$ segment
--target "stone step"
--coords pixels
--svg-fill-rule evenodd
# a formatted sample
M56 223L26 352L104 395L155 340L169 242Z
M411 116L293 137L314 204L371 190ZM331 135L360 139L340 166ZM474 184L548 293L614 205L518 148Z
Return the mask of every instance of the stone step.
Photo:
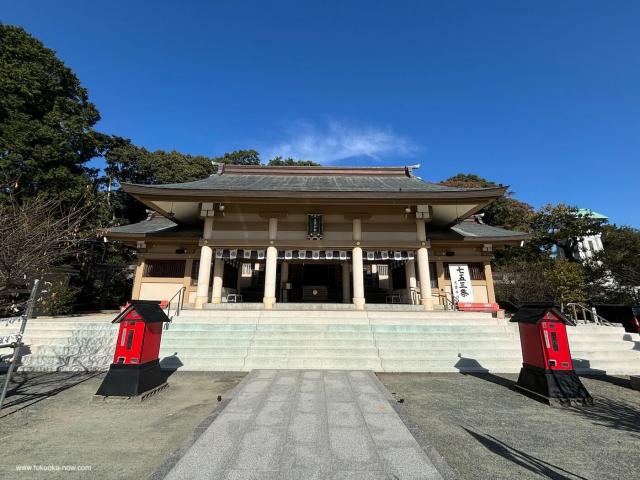
M267 356L251 356L246 359L244 366L244 370L259 369L324 369L357 370L368 370L381 371L380 359L378 357L364 358L336 358L314 357L307 356L301 357L293 357L287 356L279 357L275 356L271 357Z
M378 341L405 341L409 342L416 341L464 341L487 342L517 342L519 345L519 338L506 332L489 332L480 334L468 332L447 332L417 333L413 334L409 333L380 332L373 334L374 338Z
M591 351L577 350L573 349L571 352L573 358L583 358L591 360L608 359L613 358L623 360L636 361L640 364L640 352L632 350L595 350Z
M166 357L161 359L160 364L163 369L178 369L181 371L245 371L244 365L245 361L245 357L225 357L189 358L181 359L178 357Z
M612 339L606 338L602 339L592 338L581 338L577 339L573 339L570 343L570 348L580 348L585 349L592 348L596 349L609 348L614 348L618 347L626 349L631 349L638 348L636 343L621 339Z
M442 324L424 325L408 325L404 324L398 325L392 325L382 324L380 325L371 325L371 330L374 332L397 333L407 333L411 334L418 333L445 332L450 332L476 334L491 332L506 332L513 333L514 331L507 326L499 325L480 325L476 326L462 325L446 325Z
M485 347L492 349L516 349L520 352L520 344L508 338L498 337L494 338L484 339L480 342L476 340L461 340L457 339L447 340L441 340L432 338L421 340L388 340L376 338L375 345L380 349L393 349L408 350L421 349L425 350L434 349L448 349Z
M352 357L356 358L363 357L378 357L378 349L374 347L353 347L337 348L301 347L290 347L254 346L253 344L249 349L248 357L260 356L280 356L303 357L307 356L312 357Z
M496 358L498 353L500 359L522 361L522 356L520 351L514 350L502 350L498 351L491 349L485 349L477 348L472 350L460 351L455 349L427 350L380 350L379 354L382 359L428 360L431 359L437 360L442 359L449 359L453 360L461 358L469 358L478 360L486 358Z
M196 346L244 346L285 347L314 347L325 348L336 347L343 348L372 347L374 344L373 340L369 335L369 338L362 338L346 339L338 338L328 339L322 338L296 339L278 339L244 338L240 339L228 338L221 339L217 338L163 338L162 343L166 345L185 347Z
M413 355L423 351L427 352L432 351L436 352L451 351L459 351L463 350L470 351L472 350L498 352L501 354L511 351L515 351L519 354L522 352L519 344L512 343L484 342L466 342L462 343L450 342L444 342L440 343L436 342L427 346L423 344L397 344L389 345L375 341L375 346L381 351L389 351L406 352L407 355Z
M342 312L316 311L250 311L205 311L191 317L181 316L163 332L161 359L164 367L191 370L249 370L253 368L301 368L368 369L388 371L470 371L518 372L522 363L518 326L484 314L469 316L464 314L443 312L420 312L346 311ZM25 349L21 368L35 370L106 370L112 360L118 326L107 322L82 322L49 318L37 319L29 324L24 341L29 345ZM587 372L640 373L640 337L625 333L622 328L582 326L568 329L575 367ZM215 320L205 315L220 315ZM231 319L224 323L221 318Z
M466 312L448 311L428 312L420 309L416 310L393 310L381 309L377 311L358 311L351 309L339 311L295 309L279 310L249 310L236 307L229 309L184 310L173 319L177 321L184 318L213 318L224 317L231 318L235 317L258 318L289 318L298 316L304 318L318 316L348 318L392 318L398 316L416 319L420 318L437 319L455 318L462 321L466 320L493 318L492 314L480 312Z
M626 333L623 328L613 327L603 327L580 326L578 327L567 327L567 333L569 337L587 336L606 337L611 336L618 337L622 338Z
M113 354L106 355L85 354L87 355L58 356L60 355L31 355L22 357L21 362L21 370L40 371L104 371L108 369L113 359Z
M77 355L93 354L113 356L115 349L113 345L109 345L97 347L93 347L90 349L75 345L63 346L39 345L28 348L33 356L58 356L63 357ZM201 355L210 357L227 356L247 356L248 347L243 348L221 347L210 347L194 347L182 348L182 351L187 352L193 356ZM161 356L172 355L176 349L169 345L163 345L160 351Z
M629 364L629 362L607 361L580 362L574 361L574 369L579 373L603 374L614 375L638 375L640 371L636 365Z
M348 318L321 316L299 316L294 318L282 317L236 317L220 316L222 317L204 318L193 317L176 319L172 322L172 326L183 324L289 324L293 322L307 325L312 324L387 324L430 325L435 324L448 325L462 325L472 327L480 325L505 325L501 320L489 318L482 318L470 320L462 320L455 318L404 318L400 317L394 318Z
M501 358L486 358L479 362L472 359L429 359L425 360L417 359L381 359L381 368L386 372L481 372L516 373L520 371L521 365L521 360L509 359L505 360Z
M293 332L233 332L228 331L224 332L191 332L187 331L177 332L168 331L171 332L163 336L163 341L171 339L182 339L184 340L193 338L210 339L211 341L231 339L236 338L241 339L289 341L293 342L305 340L368 340L373 341L373 334L370 332L308 332L301 331Z

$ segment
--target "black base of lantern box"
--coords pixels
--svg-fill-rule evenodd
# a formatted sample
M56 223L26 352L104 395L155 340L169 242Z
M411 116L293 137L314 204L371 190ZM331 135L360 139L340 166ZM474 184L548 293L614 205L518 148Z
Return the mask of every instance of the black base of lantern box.
M547 370L527 364L523 364L516 386L518 388L540 400L550 405L561 405L565 406L570 405L593 405L593 400L574 370Z
M140 365L132 364L111 364L108 372L101 385L96 393L97 396L107 396L130 397L139 396L164 384L165 380L158 359Z

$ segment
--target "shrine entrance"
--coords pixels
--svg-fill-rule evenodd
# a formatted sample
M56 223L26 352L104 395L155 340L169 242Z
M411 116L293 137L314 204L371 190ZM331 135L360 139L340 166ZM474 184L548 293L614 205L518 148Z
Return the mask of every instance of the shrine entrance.
M291 263L289 266L289 284L290 288L287 291L287 301L291 303L299 302L312 303L342 303L342 279L340 262L336 262L326 263Z

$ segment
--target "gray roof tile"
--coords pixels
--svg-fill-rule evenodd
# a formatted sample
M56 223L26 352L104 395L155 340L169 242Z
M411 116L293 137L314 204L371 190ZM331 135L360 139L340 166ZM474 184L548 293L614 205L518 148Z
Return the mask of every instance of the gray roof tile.
M472 220L466 220L452 227L451 230L457 232L466 237L510 237L527 235L526 233L506 229L489 225Z
M186 190L287 191L347 192L442 192L483 191L483 188L475 189L450 187L423 181L415 176L347 175L268 175L252 174L248 175L238 174L213 174L207 178L191 182L147 186L156 188Z

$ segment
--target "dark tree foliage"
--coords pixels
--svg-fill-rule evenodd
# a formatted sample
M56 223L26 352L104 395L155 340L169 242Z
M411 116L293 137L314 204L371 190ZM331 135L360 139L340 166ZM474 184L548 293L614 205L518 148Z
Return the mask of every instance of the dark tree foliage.
M592 296L605 303L613 303L640 304L640 230L626 226L607 225L603 228L602 235L603 250L597 254L593 262L588 262L586 266L593 286Z
M519 259L497 266L494 271L494 277L496 296L498 302L506 306L515 307L527 302L551 301L559 304L570 302L585 302L587 286L583 267L579 264L565 261L553 261L548 257L530 261Z
M29 279L37 275L49 274L59 268L75 272L69 291L80 291L79 297L104 300L103 306L114 306L122 301L115 285L102 289L91 275L108 264L110 278L117 278L131 260L131 255L119 245L114 247L118 251L105 261L102 252L109 247L96 236L96 231L113 224L115 199L103 188L107 185L95 169L87 168L86 163L104 152L111 140L109 136L96 132L93 128L100 117L96 108L89 100L87 92L73 72L46 47L19 27L0 25L0 203L9 217L28 228L39 242L20 241L20 229L11 229L14 233L5 236L6 243L11 241L10 257L18 260L22 270L17 275ZM47 225L59 226L68 221L70 212L77 212L79 206L92 214L80 216L74 226L76 241L71 243L63 228L56 237L55 232L39 233ZM33 224L21 219L25 210L32 212ZM22 260L31 256L37 260L34 265ZM61 291L58 297L73 298ZM38 254L32 254L29 248L35 248ZM5 225L13 225L10 220L4 220ZM67 248L73 243L73 253Z
M310 160L295 160L291 157L285 158L278 156L268 161L268 165L271 166L320 166L320 164Z
M533 209L530 205L513 198L514 192L508 191L505 196L497 200L485 208L483 220L489 225L498 226L519 231L528 231ZM464 174L460 173L439 183L443 185L464 188L487 188L501 186L498 184L474 174Z
M541 208L533 215L530 228L532 235L531 243L537 246L541 251L550 252L555 247L563 252L564 258L570 262L579 262L578 250L579 244L586 236L595 235L602 232L605 220L596 218L588 214L584 214L576 207L559 204L557 205L546 205Z
M250 150L240 150L229 152L224 154L220 157L213 158L212 161L218 163L238 165L260 165L260 154L255 150L248 149Z
M105 155L106 164L105 173L112 183L112 187L120 183L153 184L182 183L202 179L214 172L213 159L203 156L194 156L180 153L176 151L167 152L160 150L152 152L143 147L134 146L130 140L119 137L112 137L106 150Z
M93 127L100 117L96 107L89 101L87 92L73 72L52 51L19 27L0 24L0 170L3 175L3 181L9 180L12 187L12 194L18 201L38 195L56 199L71 204L83 199L94 186L96 171L89 169L84 165L100 151L100 136L95 134Z

